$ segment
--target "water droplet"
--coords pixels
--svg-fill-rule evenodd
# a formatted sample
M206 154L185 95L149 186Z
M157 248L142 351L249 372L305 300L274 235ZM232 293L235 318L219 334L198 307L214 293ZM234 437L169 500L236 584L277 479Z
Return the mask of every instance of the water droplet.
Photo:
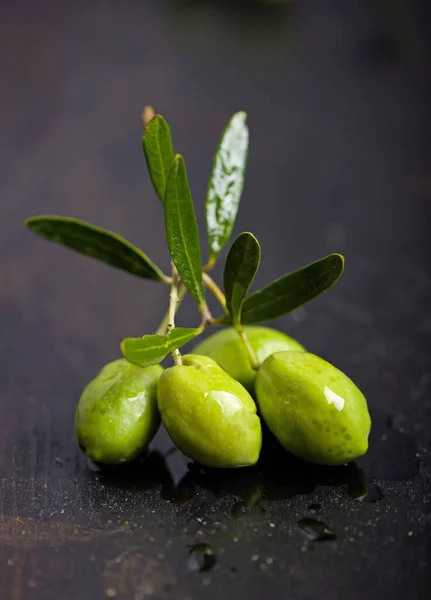
M234 519L239 519L249 512L248 511L248 510L246 506L245 506L243 502L237 502L232 506L231 511L231 517Z
M384 495L380 488L374 483L371 481L367 481L367 487L365 495L359 496L355 499L368 503L372 503L377 502L383 499Z
M356 466L355 472L355 476L349 481L347 489L349 496L353 499L369 503L377 502L383 499L383 493L379 487L372 481L367 478L365 473L360 467Z
M324 541L335 540L337 536L324 522L313 519L302 519L297 522L299 527L309 541Z
M188 546L189 550L188 567L189 571L194 572L205 572L211 570L216 563L216 556L211 546L203 543L193 544Z

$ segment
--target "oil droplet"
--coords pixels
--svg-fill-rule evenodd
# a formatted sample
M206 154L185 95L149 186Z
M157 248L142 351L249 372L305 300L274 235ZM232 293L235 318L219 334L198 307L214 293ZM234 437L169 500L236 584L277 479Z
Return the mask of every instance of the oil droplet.
M299 527L309 541L324 541L335 540L337 536L324 522L313 519L302 519L297 522Z
M216 556L211 546L204 543L193 544L188 546L189 550L188 567L189 571L194 572L205 572L211 570L216 563Z

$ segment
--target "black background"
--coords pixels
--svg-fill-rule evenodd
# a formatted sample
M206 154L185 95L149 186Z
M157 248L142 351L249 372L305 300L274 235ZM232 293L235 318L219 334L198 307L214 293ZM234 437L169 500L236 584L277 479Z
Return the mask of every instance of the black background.
M137 600L148 598L342 598L426 598L429 559L430 481L431 300L430 255L431 158L429 2L303 0L264 10L242 2L108 1L4 3L0 23L1 94L0 101L0 597L6 600L113 597ZM235 232L252 230L264 251L257 286L335 250L346 255L346 272L334 290L275 324L348 373L366 394L375 423L370 452L361 465L385 495L379 503L359 502L348 495L361 473L353 467L317 470L282 456L277 464L228 474L190 473L180 492L171 489L187 471L185 460L177 453L165 463L160 453L122 475L91 471L76 447L73 428L74 409L82 388L104 363L119 356L119 341L125 336L154 331L166 308L166 290L35 238L22 225L27 216L39 213L69 214L115 230L143 248L166 270L168 263L161 208L150 185L141 150L140 112L144 104L153 104L171 123L176 150L184 154L199 221L203 224L203 204L215 146L228 117L239 108L248 111L251 139L248 175ZM296 522L315 515L308 506L321 503L318 514L337 535L336 541L308 542ZM217 555L217 566L205 573L190 572L187 544L210 543ZM198 319L193 305L187 302L178 322L194 326ZM263 501L245 514L239 504L257 492ZM162 431L153 447L163 452L171 446Z

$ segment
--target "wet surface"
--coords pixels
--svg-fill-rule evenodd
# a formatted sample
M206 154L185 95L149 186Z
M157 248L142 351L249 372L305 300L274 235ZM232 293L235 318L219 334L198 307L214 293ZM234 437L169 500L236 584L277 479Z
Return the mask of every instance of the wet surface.
M431 445L431 252L429 230L431 206L431 106L429 30L431 19L429 2L392 2L366 0L350 4L316 0L249 9L246 2L158 0L144 2L75 2L66 6L47 0L36 4L24 1L4 7L0 24L0 59L4 76L0 104L0 328L0 596L2 600L142 599L327 598L425 598L429 597ZM121 338L155 330L166 308L166 290L39 240L24 229L22 220L34 213L69 214L115 230L143 248L163 269L169 265L161 210L142 163L140 111L149 102L169 119L177 149L184 154L199 221L203 224L203 202L213 154L221 130L234 110L245 109L249 115L251 142L248 176L235 233L249 229L259 238L263 251L257 286L335 250L346 255L346 272L331 292L274 324L347 373L367 396L373 419L369 453L355 464L335 468L313 467L284 452L266 432L261 460L254 468L231 471L204 469L177 453L162 429L146 457L122 469L108 469L87 463L77 448L73 428L74 409L81 390L103 364L118 357ZM297 523L323 522L337 539L313 543ZM178 320L184 326L196 326L196 310L186 302Z
M369 476L378 479L397 481L401 481L413 477L417 472L419 465L417 447L414 438L403 431L394 428L392 418L378 413L374 415L372 432L369 439L370 447L370 451L362 458L358 462L365 469Z
M208 571L212 569L216 563L217 559L213 549L207 544L200 543L202 544L194 544L189 546L188 569L193 572L203 572Z
M337 536L328 526L327 524L321 521L314 519L302 519L297 522L300 529L309 541L326 541L335 540Z

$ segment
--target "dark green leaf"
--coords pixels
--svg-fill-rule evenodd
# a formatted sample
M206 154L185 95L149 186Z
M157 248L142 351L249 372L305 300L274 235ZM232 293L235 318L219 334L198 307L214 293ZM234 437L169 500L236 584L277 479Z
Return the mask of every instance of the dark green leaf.
M176 155L169 173L164 204L165 214L165 222L168 244L172 259L184 284L197 303L201 306L204 302L204 294L200 248L198 230L192 199L187 179L185 164L182 156Z
M210 260L213 264L230 236L237 214L242 191L247 160L249 140L249 134L246 122L247 116L245 112L237 112L230 120L222 135L214 160L213 169L208 188L206 204L206 221Z
M159 281L166 281L167 277L159 269L142 251L123 238L116 234L74 218L55 216L34 216L25 221L26 226L36 234L48 240L68 247L80 253L104 262L110 265L128 272L139 277Z
M184 328L176 328L164 335L146 335L140 338L127 338L122 341L121 346L121 350L125 358L130 362L143 367L160 363L168 354L176 349L181 347L190 341L200 333L200 329Z
M332 287L342 274L344 266L344 258L338 254L332 254L307 266L276 279L264 288L250 295L243 304L241 322L245 324L259 323L278 318L294 310L318 296ZM230 314L220 320L221 325L231 323Z
M226 298L226 303L227 309L231 316L233 324L237 324L241 323L241 311L245 297L253 281L259 266L261 253L259 243L255 237L251 233L245 232L239 235L234 242L231 247L228 254L224 270L224 287Z
M144 152L152 183L159 198L163 204L164 200L168 175L174 156L173 145L169 126L165 119L160 115L155 115L148 124L145 130L142 140Z

